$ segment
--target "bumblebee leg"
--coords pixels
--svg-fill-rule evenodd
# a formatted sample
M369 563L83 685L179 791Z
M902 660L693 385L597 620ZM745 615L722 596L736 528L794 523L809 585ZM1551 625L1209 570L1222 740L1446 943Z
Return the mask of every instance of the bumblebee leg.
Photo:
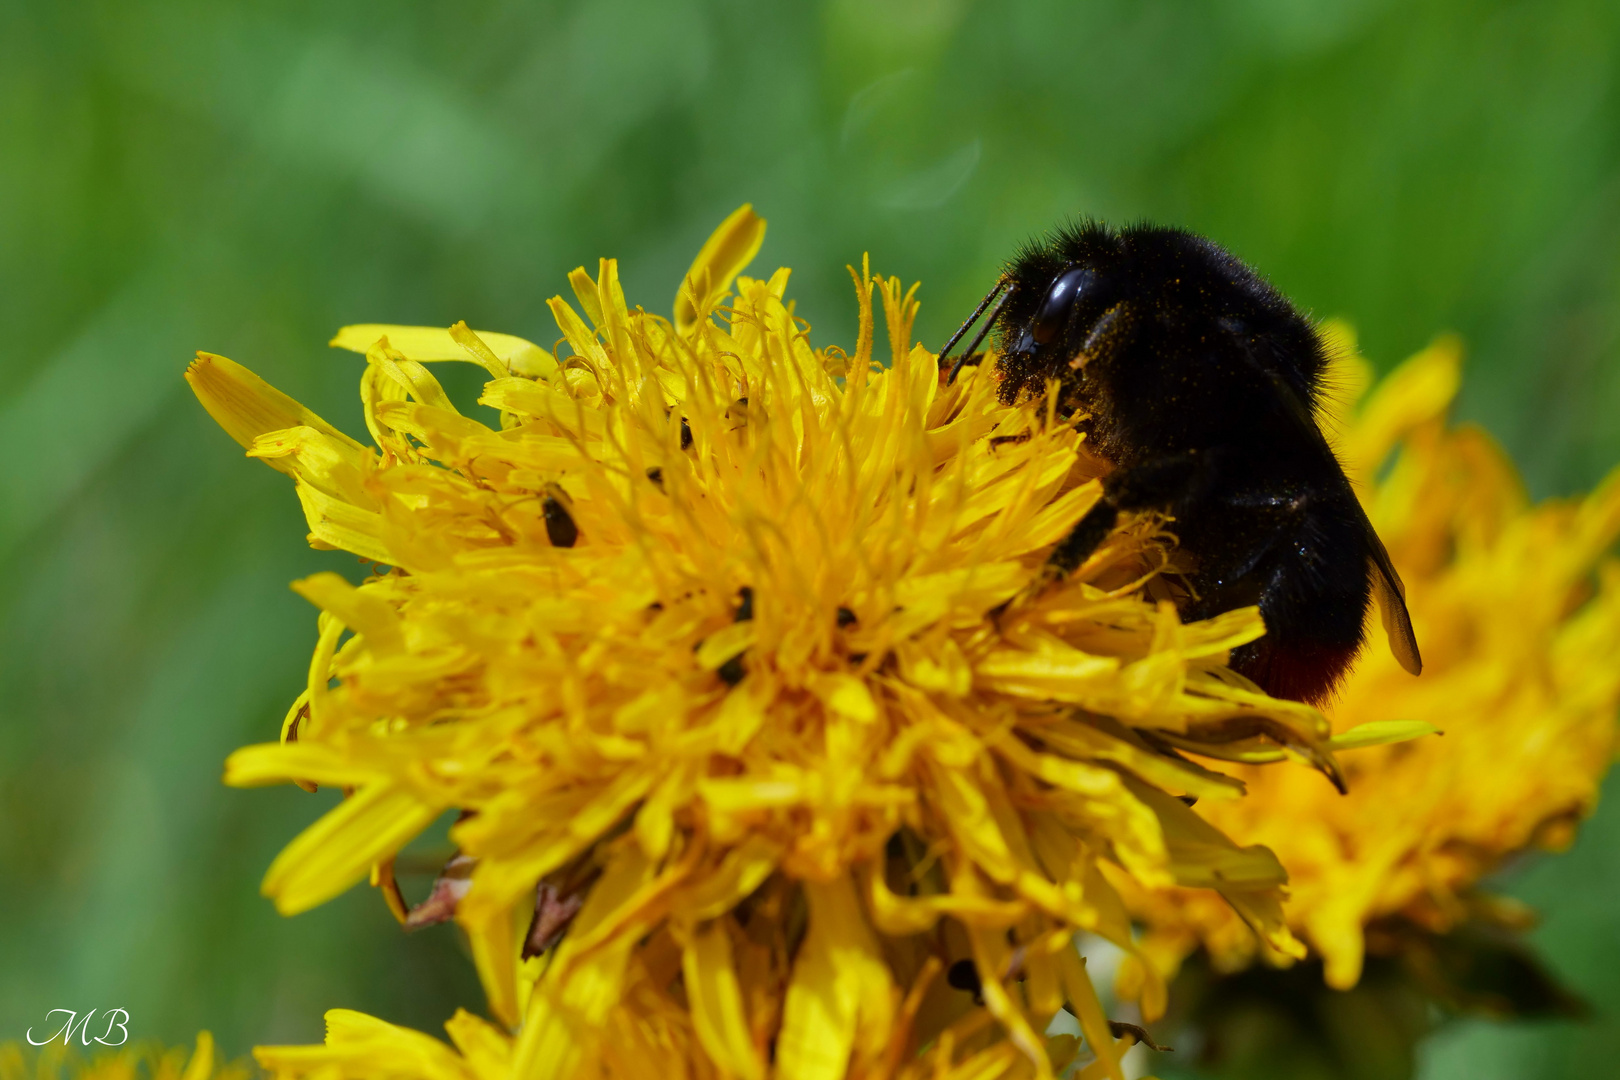
M1102 543L1117 521L1119 508L1105 495L1081 520L1067 536L1055 546L1047 561L1047 565L1062 575L1070 574Z
M1157 508L1173 512L1202 500L1212 483L1214 458L1208 454L1189 453L1162 455L1105 477L1103 497L1055 547L1048 559L1048 565L1062 576L1071 573L1093 553L1116 524L1121 511Z

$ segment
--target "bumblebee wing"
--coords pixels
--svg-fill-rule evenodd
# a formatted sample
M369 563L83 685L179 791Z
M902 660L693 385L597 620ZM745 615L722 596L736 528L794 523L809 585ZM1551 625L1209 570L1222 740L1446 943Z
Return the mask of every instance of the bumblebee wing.
M1421 672L1422 662L1409 614L1406 607L1404 586L1381 540L1363 511L1361 522L1367 545L1369 575L1393 655L1407 672L1416 675ZM1332 459L1333 454L1308 408L1276 373L1267 372L1279 398L1295 418Z
M1404 586L1390 559L1386 549L1370 522L1365 522L1365 529L1369 552L1368 567L1374 593L1381 612L1382 621L1393 654L1404 669L1412 675L1418 675L1422 668L1421 656L1405 601Z

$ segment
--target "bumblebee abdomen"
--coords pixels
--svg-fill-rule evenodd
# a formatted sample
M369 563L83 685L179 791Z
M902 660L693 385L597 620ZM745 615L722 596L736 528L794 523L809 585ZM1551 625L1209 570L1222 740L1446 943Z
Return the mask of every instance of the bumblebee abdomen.
M1264 638L1233 651L1231 666L1273 695L1320 705L1328 700L1363 646L1372 591L1365 547L1360 535L1360 512L1349 490L1314 497L1294 524L1280 528L1278 538L1251 572L1267 632Z

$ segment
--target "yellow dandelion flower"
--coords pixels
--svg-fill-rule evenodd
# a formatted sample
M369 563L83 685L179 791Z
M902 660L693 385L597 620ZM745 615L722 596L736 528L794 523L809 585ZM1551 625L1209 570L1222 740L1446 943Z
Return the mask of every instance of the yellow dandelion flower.
M1145 885L1214 887L1280 953L1303 952L1279 916L1283 868L1266 848L1234 845L1178 798L1233 799L1242 784L1152 748L1143 730L1201 748L1206 732L1243 730L1333 773L1327 723L1314 708L1268 698L1223 667L1228 651L1264 632L1254 608L1187 625L1154 589L1165 541L1150 517L1127 523L1067 580L1052 579L1044 556L1100 496L1096 464L1042 402L999 405L988 369L943 386L935 356L910 340L916 299L895 280L854 273L861 330L853 353L814 347L786 297L787 269L761 280L737 276L761 244L765 223L744 206L707 243L680 290L673 322L627 306L613 260L569 275L577 305L550 300L569 355L469 328L348 327L333 343L366 353L361 392L373 447L349 438L228 359L201 353L187 376L204 405L249 454L294 477L315 546L347 550L378 565L359 587L329 572L294 585L322 612L307 688L289 712L282 742L243 748L228 760L228 782L341 785L349 797L293 841L272 864L263 887L284 913L307 910L370 876L408 922L452 916L466 930L497 1028L463 1015L449 1025L457 1049L354 1013L331 1013L327 1046L260 1050L278 1076L544 1076L663 1073L827 1080L848 1075L1051 1076L1077 1049L1042 1034L1062 1007L1075 1012L1094 1060L1083 1076L1117 1076L1130 1035L1114 1036L1071 941L1083 929L1134 949L1128 916L1102 865ZM407 914L389 868L400 847L451 807L459 855L425 904ZM426 365L451 358L478 363L491 375L480 401L501 413L497 428L460 413ZM874 362L875 292L891 346L888 367ZM1163 986L1149 980L1147 1013L1163 1010Z
M1208 807L1208 818L1231 836L1274 849L1291 875L1290 925L1323 956L1328 984L1345 989L1360 978L1368 922L1397 914L1438 932L1467 917L1466 892L1508 855L1529 848L1562 849L1592 807L1613 756L1620 694L1620 562L1608 555L1620 530L1620 469L1586 498L1530 504L1508 459L1482 431L1447 425L1446 412L1459 384L1460 349L1444 338L1386 377L1357 409L1350 408L1371 380L1350 347L1341 380L1352 391L1341 413L1339 451L1407 585L1409 606L1425 653L1423 678L1406 679L1382 650L1369 650L1328 712L1335 728L1395 720L1431 722L1446 735L1358 755L1345 766L1350 793L1343 797L1293 772L1245 768L1248 798ZM1116 876L1149 931L1143 945L1168 974L1192 948L1204 945L1217 969L1232 970L1249 964L1258 946L1247 929L1204 896L1178 890L1147 890ZM1395 461L1383 480L1374 479L1393 452Z
M199 1032L195 1049L171 1048L140 1042L114 1048L99 1047L96 1053L87 1056L71 1045L55 1042L39 1048L17 1042L0 1043L0 1080L248 1080L253 1071L242 1063L219 1063L211 1033Z

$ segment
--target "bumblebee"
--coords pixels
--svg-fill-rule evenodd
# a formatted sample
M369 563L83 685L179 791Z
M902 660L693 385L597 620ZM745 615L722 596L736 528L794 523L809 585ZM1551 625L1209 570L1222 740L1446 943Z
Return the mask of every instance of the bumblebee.
M1060 575L1074 570L1103 541L1122 513L1156 510L1172 518L1189 595L1179 608L1184 621L1200 620L1240 606L1259 605L1266 635L1233 651L1230 666L1275 696L1319 704L1329 699L1363 645L1368 609L1376 595L1393 654L1408 672L1417 675L1422 663L1398 575L1317 423L1329 353L1311 323L1263 278L1213 242L1182 230L1143 224L1117 229L1087 221L1058 231L1020 250L990 293L941 352L942 369L952 349L993 303L978 337L950 370L951 379L991 332L1003 402L1045 393L1055 379L1059 411L1086 432L1091 449L1111 464L1100 500L1052 552L1049 565Z

